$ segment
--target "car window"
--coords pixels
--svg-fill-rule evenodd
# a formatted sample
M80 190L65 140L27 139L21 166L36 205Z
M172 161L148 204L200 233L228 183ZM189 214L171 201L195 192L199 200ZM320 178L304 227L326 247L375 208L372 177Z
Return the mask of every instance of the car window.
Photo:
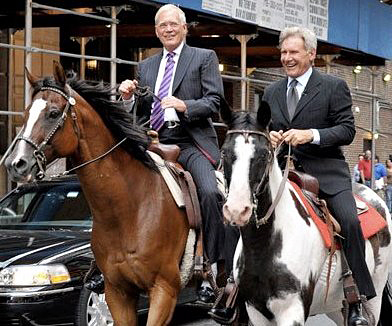
M92 223L91 213L83 193L79 185L66 184L64 185L58 185L33 188L25 191L15 192L0 202L0 226L22 224L26 227L28 225L35 229L42 227L60 228L69 227L91 227Z

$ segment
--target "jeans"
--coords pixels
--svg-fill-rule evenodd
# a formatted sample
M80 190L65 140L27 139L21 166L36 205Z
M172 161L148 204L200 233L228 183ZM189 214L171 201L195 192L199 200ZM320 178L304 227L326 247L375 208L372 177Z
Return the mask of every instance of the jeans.
M386 203L389 211L390 212L392 213L392 184L387 184L387 186L385 192Z

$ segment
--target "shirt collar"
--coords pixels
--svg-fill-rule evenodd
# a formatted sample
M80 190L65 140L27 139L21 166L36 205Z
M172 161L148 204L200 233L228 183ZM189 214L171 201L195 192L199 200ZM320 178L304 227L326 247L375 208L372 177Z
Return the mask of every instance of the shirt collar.
M171 51L175 53L174 58L178 57L180 55L184 45L184 42L181 42L179 46L175 49L176 50ZM163 58L166 58L168 53L170 52L165 48L163 48Z
M295 78L301 86L305 87L307 84L309 80L312 73L312 67L309 67L309 68L304 74L300 76ZM294 78L290 77L288 77L288 81L287 86L288 88L291 82Z

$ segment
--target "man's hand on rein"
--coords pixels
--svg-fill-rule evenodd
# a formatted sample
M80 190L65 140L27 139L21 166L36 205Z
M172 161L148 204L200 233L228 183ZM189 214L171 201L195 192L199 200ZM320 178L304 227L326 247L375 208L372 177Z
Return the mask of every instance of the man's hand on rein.
M170 108L174 108L176 111L181 112L185 112L187 108L185 102L173 96L167 96L163 98L161 102L161 105L163 109Z
M272 145L274 148L278 147L280 144L284 139L282 135L283 135L283 130L278 131L280 132L274 131L270 131L270 133L269 133Z
M132 96L134 92L138 85L138 81L134 79L135 80L131 80L127 79L120 84L119 89L118 89L121 94L122 98L125 100L129 100Z
M286 143L290 144L295 147L302 144L308 143L313 141L313 133L310 129L302 130L294 129L290 129L282 134L282 137Z

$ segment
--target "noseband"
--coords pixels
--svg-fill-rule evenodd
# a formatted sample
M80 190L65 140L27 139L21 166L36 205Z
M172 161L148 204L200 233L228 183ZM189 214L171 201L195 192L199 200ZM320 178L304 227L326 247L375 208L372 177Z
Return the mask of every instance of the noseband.
M19 141L24 141L34 148L33 156L35 157L37 164L39 170L36 176L37 180L41 180L45 175L46 164L47 160L44 151L48 143L59 128L63 126L68 114L69 109L77 103L74 98L62 91L56 88L52 87L42 87L39 91L49 90L59 94L67 101L66 105L61 116L52 130L48 134L43 141L39 145L29 138L22 136L18 137L15 143ZM74 113L72 117L74 121L76 119L76 115Z

